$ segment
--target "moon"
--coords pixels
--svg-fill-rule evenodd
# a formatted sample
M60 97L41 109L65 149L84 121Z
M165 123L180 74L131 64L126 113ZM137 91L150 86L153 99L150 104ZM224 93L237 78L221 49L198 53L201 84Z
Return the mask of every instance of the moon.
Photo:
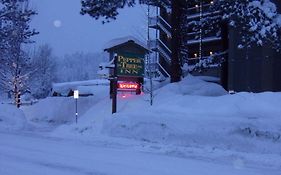
M62 24L61 20L55 20L53 23L54 27L59 28L63 25Z

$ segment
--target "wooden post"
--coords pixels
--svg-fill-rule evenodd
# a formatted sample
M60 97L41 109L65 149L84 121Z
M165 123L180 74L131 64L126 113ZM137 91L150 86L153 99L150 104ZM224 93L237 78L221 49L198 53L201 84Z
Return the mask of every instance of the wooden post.
M114 77L113 82L113 92L112 97L113 95L112 100L112 114L116 113L117 111L117 79L118 78Z

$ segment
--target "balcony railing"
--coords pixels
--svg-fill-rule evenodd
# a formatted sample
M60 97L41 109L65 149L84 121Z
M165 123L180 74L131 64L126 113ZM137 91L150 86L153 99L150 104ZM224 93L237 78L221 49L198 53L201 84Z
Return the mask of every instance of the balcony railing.
M166 60L166 61L170 63L171 61L171 53L172 53L171 51L161 40L158 39L154 40L149 41L149 43L148 44L151 50L159 52Z
M160 29L166 33L170 38L171 36L171 25L167 22L160 16L155 16L157 17L150 17L149 20L149 27L154 28Z

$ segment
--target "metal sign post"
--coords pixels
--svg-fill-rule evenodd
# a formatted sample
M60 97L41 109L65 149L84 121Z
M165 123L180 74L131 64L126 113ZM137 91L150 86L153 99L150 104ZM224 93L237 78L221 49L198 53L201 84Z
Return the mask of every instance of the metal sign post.
M77 90L74 91L75 106L75 110L76 124L78 123L78 105L79 91Z
M113 94L112 101L112 114L116 113L117 111L117 80L118 82L117 73L117 56L115 56L114 59L114 63L115 67L114 65L113 77L113 81L112 86L113 84L113 89L112 89L113 91L112 94L113 92L112 96Z

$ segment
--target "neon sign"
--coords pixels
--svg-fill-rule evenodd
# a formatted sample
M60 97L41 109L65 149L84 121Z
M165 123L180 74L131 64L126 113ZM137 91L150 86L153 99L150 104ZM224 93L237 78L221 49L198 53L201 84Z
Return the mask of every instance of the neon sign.
M139 85L135 83L123 82L122 83L118 83L118 88L121 89L129 89L134 90L139 89Z

